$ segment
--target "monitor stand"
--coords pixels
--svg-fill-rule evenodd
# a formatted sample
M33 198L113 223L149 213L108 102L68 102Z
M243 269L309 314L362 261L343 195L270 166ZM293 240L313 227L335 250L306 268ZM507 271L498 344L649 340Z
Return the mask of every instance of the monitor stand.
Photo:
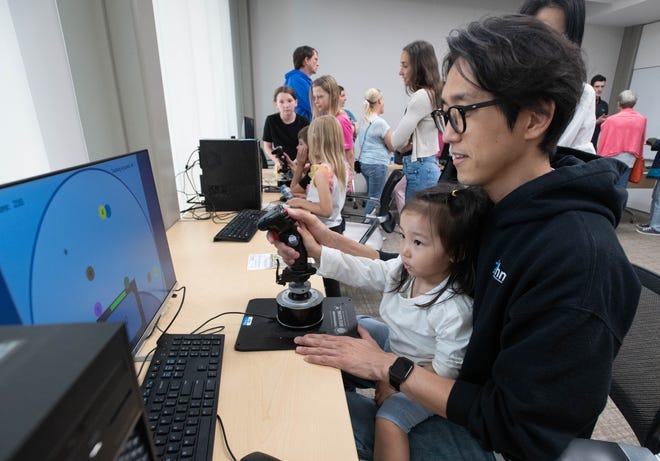
M336 335L346 335L358 337L356 316L351 298L345 297L332 297L323 299L323 319L320 325L304 329L290 329L279 324L276 319L277 313L277 304L275 298L265 298L253 299L249 302L236 340L235 347L236 351L294 350L296 346L293 341L295 337L310 333L322 333ZM256 316L256 315L267 316L271 319Z

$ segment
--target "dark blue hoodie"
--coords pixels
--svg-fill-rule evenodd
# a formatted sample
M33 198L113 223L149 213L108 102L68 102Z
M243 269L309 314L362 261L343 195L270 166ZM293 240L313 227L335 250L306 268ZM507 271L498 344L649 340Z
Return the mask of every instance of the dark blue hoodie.
M615 188L621 163L561 148L552 163L555 170L523 185L509 194L493 207L489 228L485 229L478 257L474 311L474 328L460 375L449 396L447 407L448 419L468 428L486 449L496 451L513 460L555 460L574 437L589 437L606 402L610 384L612 362L633 319L640 293L640 284L615 234L624 204L625 191Z

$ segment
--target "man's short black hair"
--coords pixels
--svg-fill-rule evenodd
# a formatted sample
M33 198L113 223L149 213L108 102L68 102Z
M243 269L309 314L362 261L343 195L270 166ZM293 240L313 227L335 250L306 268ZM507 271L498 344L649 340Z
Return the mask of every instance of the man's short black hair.
M305 59L312 58L316 50L309 46L300 46L294 50L293 55L293 61L294 69L299 69L303 67Z
M600 74L597 74L593 76L590 82L591 86L592 86L597 82L606 82L606 77Z
M466 29L452 31L447 39L449 50L443 61L443 73L446 77L450 69L460 59L468 66L475 78L471 83L488 92L501 101L499 107L507 118L509 129L513 128L521 109L542 110L544 102L555 101L554 116L540 145L541 150L549 155L554 151L557 142L572 117L583 90L583 83L586 79L584 64L579 47L531 16L515 15L489 18L469 24ZM458 71L465 77L466 70L458 67Z

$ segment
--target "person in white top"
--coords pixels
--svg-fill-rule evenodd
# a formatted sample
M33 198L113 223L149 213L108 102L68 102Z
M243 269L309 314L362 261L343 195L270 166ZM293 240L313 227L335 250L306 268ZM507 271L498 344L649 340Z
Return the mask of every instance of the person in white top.
M318 273L353 286L367 287L382 291L383 295L379 311L384 323L370 317L360 316L359 322L386 352L392 352L408 361L426 367L441 376L457 378L472 330L472 294L474 279L474 263L477 251L478 234L491 203L481 188L469 188L445 183L418 192L406 203L400 218L401 240L399 257L388 261L376 260L348 255L339 250L319 245L314 239L306 239L305 244L309 255L318 262ZM392 381L369 382L346 375L345 384L350 391L358 387L375 387L377 405L374 459L409 460L408 432L415 426L431 416L432 412L391 386Z
M437 58L433 47L430 43L423 41L415 41L405 46L401 54L400 71L407 93L411 95L403 116L396 128L392 133L391 142L394 148L404 154L403 166L406 182L405 196L407 201L415 192L438 183L440 171L436 156L439 150L438 133L430 115L432 111L441 106L440 97L442 86Z
M564 35L572 42L581 47L584 32L585 20L585 0L526 0L520 8L520 13L535 17L558 32ZM596 102L596 96L593 87L587 83L583 81L583 91L572 118L559 139L557 145L576 149L595 154L596 150L591 142L596 124L595 112Z

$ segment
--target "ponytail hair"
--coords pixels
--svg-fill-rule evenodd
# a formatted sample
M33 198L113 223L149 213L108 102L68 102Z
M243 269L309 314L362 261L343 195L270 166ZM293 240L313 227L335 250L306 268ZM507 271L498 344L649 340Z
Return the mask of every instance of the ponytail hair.
M379 89L375 88L371 88L366 91L364 98L363 107L364 116L363 114L363 122L368 123L370 117L373 113L375 107L378 102L383 98L383 94Z

